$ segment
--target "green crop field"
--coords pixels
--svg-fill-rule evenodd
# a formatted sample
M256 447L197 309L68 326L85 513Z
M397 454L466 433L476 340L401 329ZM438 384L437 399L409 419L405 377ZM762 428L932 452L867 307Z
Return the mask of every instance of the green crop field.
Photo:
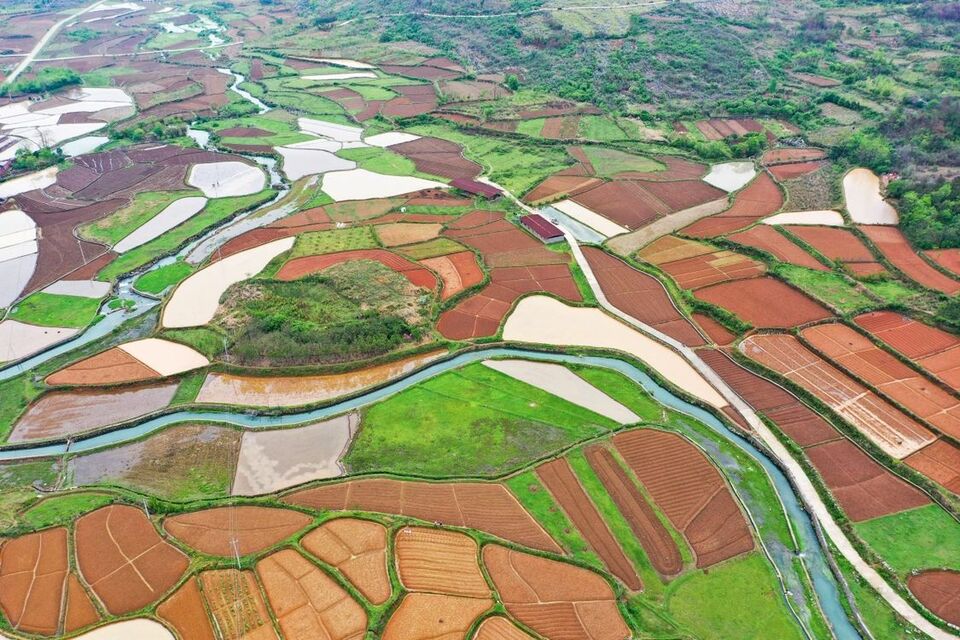
M960 570L960 524L937 505L929 505L855 524L857 532L866 543L899 573L904 576L915 570L940 567Z

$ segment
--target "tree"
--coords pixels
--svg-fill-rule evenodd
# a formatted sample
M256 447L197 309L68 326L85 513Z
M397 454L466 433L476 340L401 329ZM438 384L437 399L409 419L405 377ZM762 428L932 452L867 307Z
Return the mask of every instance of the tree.
M892 165L893 153L893 148L890 142L879 133L866 131L859 131L849 136L838 145L835 150L838 155L845 158L853 164L869 168L876 172L881 173L889 171Z
M506 76L505 83L508 89L514 91L518 90L520 85L519 78L514 74L510 74Z

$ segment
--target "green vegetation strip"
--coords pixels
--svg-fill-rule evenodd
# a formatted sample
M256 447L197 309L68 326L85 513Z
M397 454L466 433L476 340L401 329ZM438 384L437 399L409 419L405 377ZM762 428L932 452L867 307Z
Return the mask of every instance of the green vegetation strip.
M291 253L290 259L300 257L318 255L350 250L375 248L379 247L370 226L363 226L306 233L298 236Z
M137 278L134 282L134 287L142 292L158 295L162 293L170 287L180 283L194 272L194 267L181 260L172 263L150 271Z
M129 205L105 217L80 227L78 233L83 237L90 240L112 246L157 215L173 202L184 197L197 196L202 196L201 192L194 190L183 190L181 191L147 192L137 194Z
M83 328L90 324L96 316L101 303L100 298L92 298L45 293L41 291L35 293L20 301L9 315L9 318L27 323L50 327Z

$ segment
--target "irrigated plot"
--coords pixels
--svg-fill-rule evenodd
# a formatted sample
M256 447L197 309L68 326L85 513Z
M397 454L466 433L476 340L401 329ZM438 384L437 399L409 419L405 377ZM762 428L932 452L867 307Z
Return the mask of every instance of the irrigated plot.
M491 593L478 565L479 547L473 539L462 533L422 527L404 527L397 532L394 547L398 576L407 591L435 593L475 598L488 598Z
M960 391L960 338L945 331L890 311L879 311L860 315L854 319L857 324L896 351L915 361L923 368L939 378L955 390Z
M165 519L163 525L165 531L185 544L207 554L222 556L246 555L262 551L289 537L309 524L312 519L301 513L290 510L252 506L228 506L172 516Z
M816 396L888 454L896 458L903 458L935 440L934 434L865 387L828 363L805 347L794 336L778 334L757 334L746 339L739 347L747 356L783 375Z
M393 591L387 569L387 532L384 526L375 522L351 518L339 518L325 523L302 538L301 543L304 549L321 560L337 568L372 604L379 605L387 601Z
M755 278L725 282L697 290L693 293L699 299L726 309L743 320L758 328L788 328L831 317L830 311L802 293L781 281L771 277Z

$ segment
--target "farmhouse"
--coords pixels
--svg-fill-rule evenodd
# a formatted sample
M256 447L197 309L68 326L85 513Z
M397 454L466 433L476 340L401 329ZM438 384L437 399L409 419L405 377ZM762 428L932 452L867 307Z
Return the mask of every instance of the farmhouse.
M562 241L564 238L563 232L557 227L541 215L535 214L520 217L520 223L543 242L548 244Z

